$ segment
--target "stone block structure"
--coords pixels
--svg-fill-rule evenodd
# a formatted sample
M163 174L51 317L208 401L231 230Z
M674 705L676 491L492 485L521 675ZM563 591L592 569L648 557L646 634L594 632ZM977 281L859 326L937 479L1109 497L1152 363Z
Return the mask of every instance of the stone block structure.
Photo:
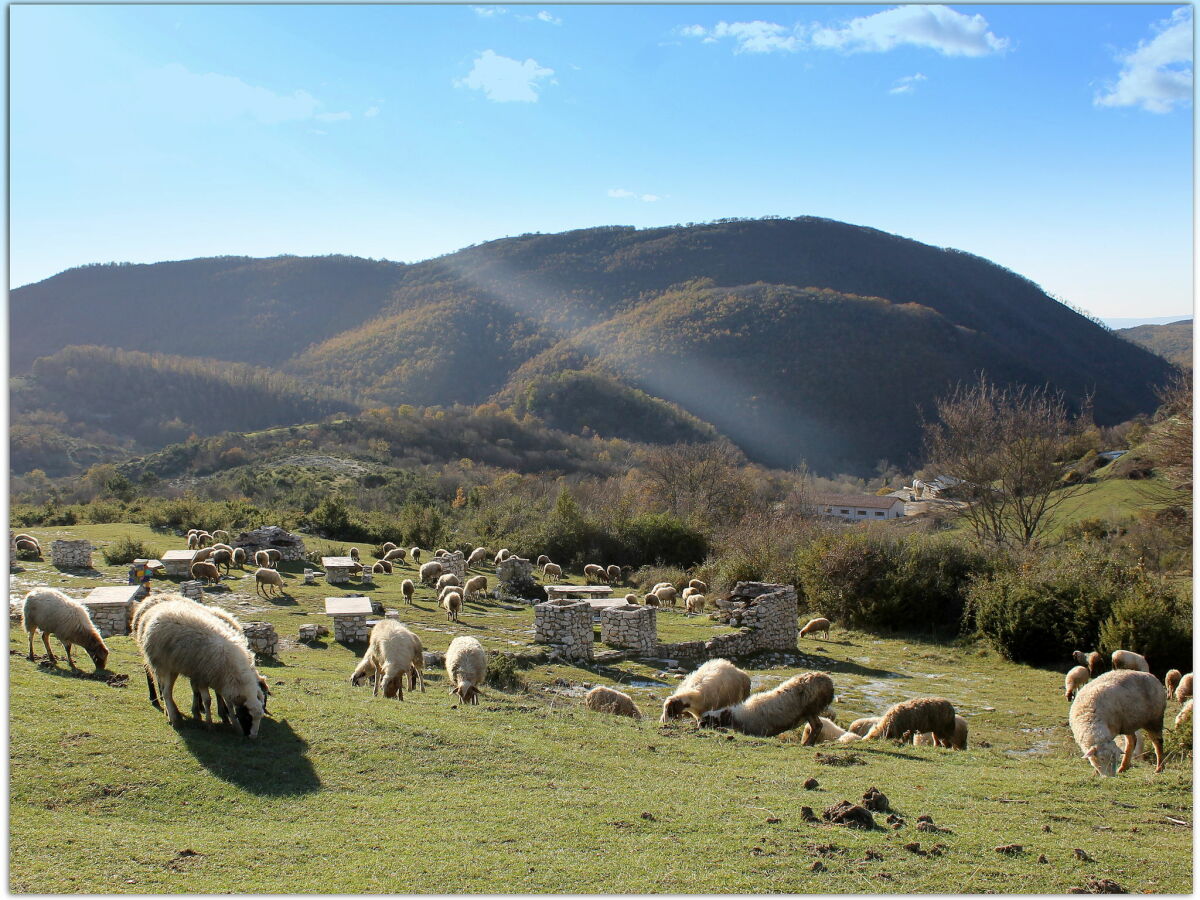
M460 551L454 551L447 556L435 557L429 560L440 563L443 567L443 574L451 573L457 576L461 582L465 582L467 565L464 554Z
M506 594L527 597L533 595L537 588L537 583L533 576L533 563L527 559L511 556L496 566L496 574L500 591Z
M535 617L535 642L555 645L566 658L590 661L593 657L593 618L591 605L585 601L558 599L539 604L534 607Z
M261 656L276 657L278 649L279 638L273 625L266 622L245 622L242 627L251 650Z
M299 626L299 640L303 642L313 641L320 637L329 635L329 630L326 626L314 623L307 623Z
M732 634L719 635L707 641L657 645L657 656L693 663L716 658L735 658L766 650L796 651L798 636L798 600L795 588L789 585L754 582L738 582L730 595L731 609L720 614L720 618L741 630Z
M93 623L104 638L114 635L125 635L129 633L129 619L135 602L142 594L140 586L127 585L122 586L94 588L81 602L88 611Z
M51 558L54 565L61 568L73 568L88 569L92 568L92 559L91 555L93 548L91 542L86 540L56 540L51 543Z
M364 597L331 597L325 599L325 611L333 620L334 640L344 643L356 643L369 641L370 628L367 623L367 617L373 614L370 600Z
M351 573L356 564L352 557L322 557L321 561L325 574L326 583L333 584L348 583L351 579Z
M181 583L179 587L180 593L184 596L197 601L203 600L203 582L196 580L190 580Z
M600 613L601 631L601 641L612 646L634 649L642 655L653 655L657 645L657 612L656 608L631 604L626 604L605 609Z
M232 546L244 548L248 559L253 561L254 553L260 550L274 549L280 551L282 561L303 561L306 552L302 539L277 526L264 526L257 529L241 533L231 542Z
M181 577L186 578L190 577L190 569L197 551L193 550L172 550L163 554L161 558L164 569L164 574L169 577Z

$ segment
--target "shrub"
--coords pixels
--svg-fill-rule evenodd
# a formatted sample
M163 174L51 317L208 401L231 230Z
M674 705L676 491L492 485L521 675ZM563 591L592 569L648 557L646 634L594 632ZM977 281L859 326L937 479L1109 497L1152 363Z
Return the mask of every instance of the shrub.
M1131 650L1146 657L1152 671L1160 677L1173 667L1189 672L1192 667L1191 609L1181 610L1165 582L1147 576L1139 580L1129 592L1119 597L1113 604L1111 613L1101 626L1099 646L1106 654L1121 649Z
M635 566L653 564L689 567L700 563L708 553L708 542L704 535L674 516L660 513L635 516L619 524L616 537L619 548L616 556L626 564Z
M486 679L488 685L502 690L517 691L524 689L525 683L519 672L519 668L516 661L512 656L501 654L493 654L488 660Z
M130 564L136 559L153 559L158 557L158 551L150 547L140 540L136 539L129 535L125 535L103 548L102 554L107 565L125 565Z

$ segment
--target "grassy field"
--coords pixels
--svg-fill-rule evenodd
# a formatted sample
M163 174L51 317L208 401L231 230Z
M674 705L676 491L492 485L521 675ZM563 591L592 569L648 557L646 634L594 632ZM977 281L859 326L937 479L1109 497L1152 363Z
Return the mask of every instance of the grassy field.
M299 623L321 621L322 598L343 592L327 585L305 588L292 576L284 601L255 598L251 579L233 579L205 596L247 620L272 621L284 639L280 660L261 666L274 692L258 741L188 723L176 733L148 702L136 653L127 637L110 638L109 672L131 676L125 688L30 663L19 626L10 632L10 890L21 892L714 892L1059 893L1095 878L1110 878L1131 891L1186 893L1192 890L1192 760L1173 758L1160 776L1144 762L1113 780L1096 778L1070 739L1061 673L1010 664L978 648L835 630L830 641L807 639L785 665L745 664L761 688L813 667L831 671L839 694L833 708L842 724L910 696L945 695L971 723L971 747L966 753L877 743L806 748L793 735L764 739L657 724L657 711L676 679L652 664L629 662L591 669L546 664L526 670L524 690L486 690L478 707L455 707L438 672L430 672L428 691L389 703L347 683L361 648L293 643ZM403 607L398 588L405 569L368 591L418 632L427 649L443 649L456 634L472 634L494 649L521 649L532 641L530 609L469 603L461 624L449 623L424 589L413 607ZM906 825L865 831L803 821L800 809L859 799L870 786L882 790ZM97 571L77 578L43 563L20 563L11 590L17 598L36 583L60 586L76 597L96 584L124 582L124 569L105 567L96 553ZM582 685L615 683L633 695L648 718L638 722L595 714L577 705ZM40 538L87 537L98 543L131 533L165 552L183 541L136 525L33 529ZM712 632L716 623L663 611L660 632L673 641ZM923 813L947 832L917 831ZM308 539L310 550L342 547Z

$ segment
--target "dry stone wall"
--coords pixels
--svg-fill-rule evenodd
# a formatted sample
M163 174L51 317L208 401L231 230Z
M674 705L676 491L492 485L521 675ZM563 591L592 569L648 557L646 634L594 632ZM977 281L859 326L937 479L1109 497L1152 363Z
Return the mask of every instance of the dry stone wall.
M795 588L789 585L754 582L738 582L729 599L732 608L720 615L730 624L741 628L739 632L717 636L707 641L657 645L657 656L693 663L716 658L735 658L766 650L796 650L798 635L798 600Z
M654 654L657 644L657 612L656 608L630 604L625 605L605 608L601 613L601 641L612 646L630 648L644 655Z
M301 538L277 526L264 526L257 529L239 534L232 542L232 546L244 548L249 560L253 560L254 552L261 550L274 549L279 551L283 561L302 561L305 556L305 546Z
M92 544L87 540L56 540L51 543L51 558L54 565L61 568L75 568L88 569L92 568Z
M89 603L86 607L93 623L103 638L107 638L114 635L124 635L129 633L130 604L126 602L103 603Z
M243 626L243 631L252 650L261 656L276 657L278 649L279 638L273 625L266 622L245 622Z
M346 643L366 643L369 639L370 629L367 624L367 615L336 615L332 616L334 624L334 639L339 642Z
M554 645L567 659L581 659L590 661L593 657L593 616L591 606L585 601L558 599L539 604L534 607L535 617L535 642Z

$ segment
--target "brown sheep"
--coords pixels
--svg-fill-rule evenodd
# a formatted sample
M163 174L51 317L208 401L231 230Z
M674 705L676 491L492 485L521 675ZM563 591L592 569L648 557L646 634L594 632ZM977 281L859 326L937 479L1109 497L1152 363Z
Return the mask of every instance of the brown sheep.
M641 720L642 716L633 699L627 694L605 686L595 686L584 695L584 706L591 710L629 717L634 719Z
M929 732L933 733L938 746L951 747L954 738L955 728L955 710L950 702L942 698L917 698L893 705L867 735L866 739L882 739L905 740L905 735Z
M831 624L827 618L819 617L810 620L799 632L799 636L803 637L809 634L823 633L824 638L827 640L829 636L829 631Z
M221 577L220 572L216 564L207 561L197 562L192 564L189 571L192 579L197 580L208 580L215 584L219 584Z

